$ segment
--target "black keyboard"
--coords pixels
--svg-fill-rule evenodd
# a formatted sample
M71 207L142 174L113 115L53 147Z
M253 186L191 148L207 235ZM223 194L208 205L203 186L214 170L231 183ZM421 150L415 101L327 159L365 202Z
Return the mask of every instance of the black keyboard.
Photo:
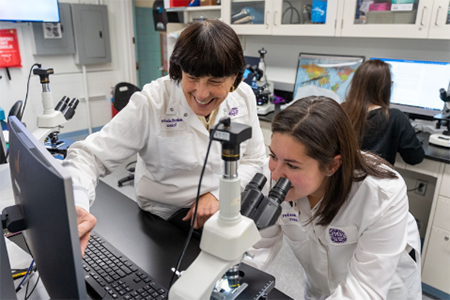
M101 299L152 300L160 300L167 299L167 290L158 283L129 259L99 235L93 231L84 255L83 264L85 279L88 291L95 292L96 296Z

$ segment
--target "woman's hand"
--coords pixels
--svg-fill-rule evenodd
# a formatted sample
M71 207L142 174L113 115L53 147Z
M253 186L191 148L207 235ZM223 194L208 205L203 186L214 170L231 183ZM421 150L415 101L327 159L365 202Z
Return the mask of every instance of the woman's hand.
M203 227L204 223L215 213L219 210L219 201L210 193L206 193L199 198L199 200L196 219L194 224L194 228L197 229ZM191 220L193 217L195 209L195 201L186 216L182 220L184 221Z
M84 253L88 243L92 229L95 227L97 221L95 217L84 209L80 207L76 206L75 207L77 215L77 220L78 232L80 240L81 252L83 259L84 257Z

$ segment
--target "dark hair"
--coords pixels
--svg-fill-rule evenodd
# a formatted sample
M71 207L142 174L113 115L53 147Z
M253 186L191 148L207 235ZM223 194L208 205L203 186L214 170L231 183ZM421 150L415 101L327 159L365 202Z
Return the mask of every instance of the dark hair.
M356 71L353 77L348 95L342 106L349 117L353 127L356 132L359 142L362 142L367 123L368 110L370 105L374 105L381 106L385 111L386 117L388 117L388 111L391 94L392 79L391 78L390 65L380 60L369 60L360 65Z
M272 123L272 133L288 134L304 146L308 156L318 161L320 170L326 172L335 156L340 154L342 158L342 164L334 174L327 178L326 192L316 213L310 221L319 218L317 224L325 226L329 225L347 199L354 181L362 181L369 175L379 178L397 178L396 174L381 164L390 165L376 154L362 155L357 140L349 119L339 104L335 101L329 98L321 96L312 96L298 100L277 115Z
M196 77L212 76L215 77L226 77L238 74L234 84L235 89L240 84L245 68L245 62L242 47L238 37L232 28L223 22L218 20L204 20L206 21L192 23L182 31L175 45L174 50L170 58L170 65L169 70L170 78L178 82L182 79L182 71Z

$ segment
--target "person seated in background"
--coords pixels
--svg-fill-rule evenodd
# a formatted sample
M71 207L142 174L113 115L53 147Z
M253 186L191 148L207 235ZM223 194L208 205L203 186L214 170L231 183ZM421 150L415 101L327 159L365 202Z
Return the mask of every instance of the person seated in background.
M95 198L95 188L99 177L109 174L131 156L138 154L135 176L135 189L139 207L164 219L168 219L184 208L183 219L188 225L194 213L199 181L209 142L210 130L223 117L229 117L232 121L252 126L252 138L241 144L241 158L238 171L243 189L254 174L261 171L266 158L266 151L259 123L254 92L247 84L241 82L245 66L243 51L238 37L230 26L218 20L206 20L192 23L181 32L170 59L169 75L156 80L144 86L141 92L134 93L129 102L101 131L88 136L86 140L74 143L69 149L67 157L63 163L72 175L79 233L83 253L96 220L88 211ZM218 211L219 180L222 174L221 143L212 143L201 187L195 228L201 228L208 218Z
M261 231L262 239L249 250L255 257L244 262L264 270L277 254L285 240L303 267L305 282L305 299L390 299L394 300L421 299L420 237L415 220L408 210L407 186L401 176L383 159L371 153L361 151L350 121L344 111L336 101L329 98L313 96L299 100L278 114L272 123L272 138L270 148L270 159L265 174L275 182L283 176L291 182L291 186L282 205L282 212L276 224Z
M393 83L391 78L390 65L380 60L369 60L360 65L354 74L348 94L345 101L342 106L349 117L356 133L362 150L366 150L375 153L394 165L397 151L407 164L414 165L423 161L425 154L420 141L417 139L415 131L405 114L397 109L389 107L391 94L391 90Z

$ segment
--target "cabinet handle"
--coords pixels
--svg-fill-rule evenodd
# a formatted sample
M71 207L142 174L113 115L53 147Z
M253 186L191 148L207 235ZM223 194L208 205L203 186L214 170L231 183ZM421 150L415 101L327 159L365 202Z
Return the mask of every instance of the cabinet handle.
M266 25L268 28L269 24L268 22L269 14L271 12L267 11L266 11Z
M424 23L423 22L425 10L427 9L427 6L424 6L422 13L421 19L421 23L420 23L423 27L424 25Z
M439 26L438 23L439 11L440 13L441 6L439 6L437 11L436 16L435 25L438 26Z
M277 11L274 12L273 22L274 26L276 26L276 22L274 21L276 21L276 17Z

